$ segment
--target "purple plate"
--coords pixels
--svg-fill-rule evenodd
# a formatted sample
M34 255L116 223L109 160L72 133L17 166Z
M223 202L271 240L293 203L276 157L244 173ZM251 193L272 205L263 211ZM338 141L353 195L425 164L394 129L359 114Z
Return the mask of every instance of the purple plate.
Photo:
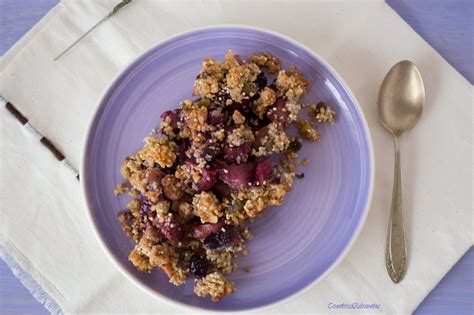
M132 63L114 80L103 97L91 124L84 148L81 173L83 189L91 220L98 238L109 257L129 279L154 296L183 305L212 310L234 311L262 307L288 298L321 278L340 261L360 231L368 211L373 187L373 150L368 128L359 105L344 82L331 67L313 52L293 40L267 31L237 26L219 26L192 31L171 38L159 44L142 55ZM167 109L176 108L181 100L191 97L192 84L206 56L222 59L229 48L244 57L256 52L267 51L280 58L285 68L295 64L313 84L302 102L328 101L338 113L335 126L321 126L322 141L315 143L306 143L299 156L311 159L310 165L303 169L305 177L295 182L293 191L288 194L283 205L269 209L266 214L253 223L254 239L248 242L249 256L237 259L239 267L250 267L252 272L246 273L240 268L229 277L237 286L237 292L217 303L194 296L193 282L190 278L185 286L176 287L169 283L163 272L156 270L150 274L138 273L126 259L134 244L121 230L116 214L125 208L129 196L115 197L112 193L116 184L123 181L118 171L122 160L142 147L142 139L154 128L159 126L160 114Z

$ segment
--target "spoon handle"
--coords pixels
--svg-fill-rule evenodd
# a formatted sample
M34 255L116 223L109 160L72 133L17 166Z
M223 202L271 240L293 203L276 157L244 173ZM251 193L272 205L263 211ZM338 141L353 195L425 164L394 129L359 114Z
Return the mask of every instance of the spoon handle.
M403 278L406 272L406 265L407 257L405 233L403 217L402 188L401 190L401 167L400 154L399 137L394 135L395 149L395 159L394 178L389 226L386 244L386 249L385 260L388 273L394 283L399 283Z

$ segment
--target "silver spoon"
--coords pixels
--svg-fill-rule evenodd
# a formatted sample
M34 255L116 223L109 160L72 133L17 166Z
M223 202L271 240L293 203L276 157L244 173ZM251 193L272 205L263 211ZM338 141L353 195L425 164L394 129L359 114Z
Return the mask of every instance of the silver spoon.
M386 76L380 88L378 99L378 107L379 117L382 124L393 136L395 145L395 159L394 178L389 226L386 244L385 260L388 273L394 283L399 283L405 275L407 266L407 256L405 232L404 226L401 182L400 149L399 141L402 134L414 127L422 115L425 98L425 92L423 82L420 74L416 66L411 62L406 60L398 63L393 66Z

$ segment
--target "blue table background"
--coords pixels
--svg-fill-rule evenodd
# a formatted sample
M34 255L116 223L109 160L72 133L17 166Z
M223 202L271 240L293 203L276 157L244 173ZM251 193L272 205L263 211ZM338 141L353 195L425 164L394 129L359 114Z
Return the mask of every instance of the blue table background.
M474 45L474 0L387 0L386 2L418 33L473 85L474 82L474 57L473 53ZM474 247L468 251L427 297L415 312L415 314L474 314ZM0 55L2 55L17 41L56 4L59 0L0 0ZM14 276L6 264L0 259L0 314L45 314L49 313L33 297Z

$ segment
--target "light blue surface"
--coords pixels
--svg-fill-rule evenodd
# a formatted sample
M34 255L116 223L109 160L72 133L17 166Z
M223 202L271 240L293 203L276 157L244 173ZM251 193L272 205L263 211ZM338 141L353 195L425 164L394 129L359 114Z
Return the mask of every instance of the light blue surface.
M415 312L414 315L423 315L474 314L474 307L473 303L474 295L474 248L472 247L448 273L442 280L425 299Z
M0 55L2 55L14 44L35 24L53 7L58 3L58 0L0 0Z
M36 300L14 275L6 263L0 259L0 314L38 314L36 315L48 314L48 311L40 304Z
M445 58L472 83L474 75L473 45L474 31L473 13L474 1L470 0L457 0L453 1L443 0L387 0L390 6L403 18ZM474 314L473 304L474 292L474 250L472 247L419 306L415 314ZM0 0L0 56L37 22L50 8L54 6L57 0ZM14 276L6 264L0 260L0 314L46 314L46 310L35 300Z
M385 0L419 35L420 35L472 84L474 84L474 59L474 0Z

